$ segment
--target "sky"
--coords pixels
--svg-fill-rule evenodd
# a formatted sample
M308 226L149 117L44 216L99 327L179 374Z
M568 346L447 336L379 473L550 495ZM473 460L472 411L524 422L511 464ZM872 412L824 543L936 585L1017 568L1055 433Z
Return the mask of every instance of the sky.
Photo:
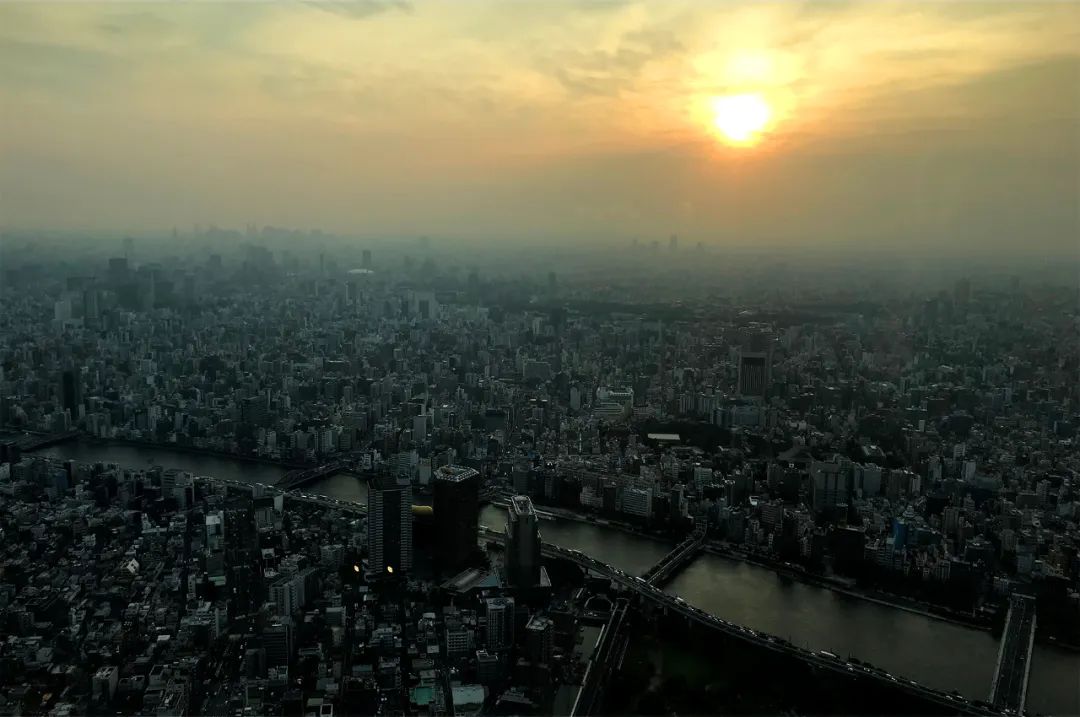
M2 3L0 16L0 226L137 233L203 224L288 226L364 236L434 236L572 241L667 238L713 245L910 247L957 253L1076 253L1080 235L1080 2L744 2L700 1L600 2L441 0L368 2ZM726 137L716 102L750 96L769 115L746 142Z

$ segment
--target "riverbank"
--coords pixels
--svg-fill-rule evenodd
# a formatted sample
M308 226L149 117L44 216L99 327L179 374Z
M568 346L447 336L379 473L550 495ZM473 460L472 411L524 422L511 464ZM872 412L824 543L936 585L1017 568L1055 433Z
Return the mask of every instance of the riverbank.
M772 560L741 551L723 548L714 544L706 545L706 551L728 560L750 564L806 584L826 589L853 598L952 624L988 632L992 631L992 625L985 621L949 610L915 602L896 595L887 595L859 589L852 584L800 570L788 569ZM639 537L661 542L669 542L674 539L646 532L629 525L605 519L603 523L586 515L565 509L549 507L539 504L538 509L559 518L612 529ZM1046 644L1062 647L1061 643L1046 641Z
M606 518L598 519L587 514L578 513L564 508L554 507L536 503L536 509L543 519L543 514L548 514L556 518L594 526L598 528L608 529L657 542L671 544L673 548L679 539L667 536L648 532L630 524L611 520ZM508 505L508 500L501 497L490 501L494 504L502 506ZM542 521L540 525L542 532L543 526Z
M922 604L907 600L903 596L879 594L859 589L852 584L800 570L787 569L773 561L741 551L723 548L711 543L705 550L720 557L737 562L744 562L809 585L827 589L846 596L948 623L989 632L993 629L989 623L944 608L936 609L932 606ZM538 510L549 513L559 519L571 520L604 528L608 528L639 537L661 542L672 542L672 538L657 535L638 529L631 525L605 519L603 523L587 515L561 508L549 507L538 503ZM1046 645L1063 646L1059 643L1046 641Z
M802 583L825 589L853 598L900 610L932 619L978 630L991 631L992 625L972 617L968 617L943 608L937 612L931 607L905 600L902 596L874 594L873 592L859 589L849 583L800 570L789 569L770 560L747 553L711 544L704 549L709 553L734 562L744 562L774 572L778 575L785 576Z
M127 446L152 450L165 450L232 460L246 463L270 465L290 470L310 468L315 466L253 456L243 455L221 450L176 444L123 438L100 438L86 434L76 439L96 446L108 446L112 445Z

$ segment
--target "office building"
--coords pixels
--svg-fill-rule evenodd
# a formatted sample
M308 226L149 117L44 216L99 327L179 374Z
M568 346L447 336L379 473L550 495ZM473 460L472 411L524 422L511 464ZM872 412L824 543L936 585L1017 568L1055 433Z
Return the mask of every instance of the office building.
M114 287L125 281L128 277L129 269L128 259L122 257L109 258L108 269L109 280L113 283Z
M461 657L473 649L473 641L471 631L466 627L462 625L448 626L445 630L445 641L447 656L453 659Z
M369 493L369 505L367 531L369 573L378 576L407 573L411 569L413 556L412 539L411 485L407 479L398 479L388 476L381 476L372 483Z
M116 693L119 679L119 668L115 666L103 666L95 672L92 682L92 694L94 698L107 702L111 701Z
M541 556L541 541L537 517L530 497L520 495L512 497L508 511L508 520L506 526L507 548L506 557L507 583L513 587L534 587L540 584Z
M78 408L82 403L81 377L76 369L72 368L68 368L62 372L61 379L61 404L63 409L69 411L72 419L78 419Z
M526 625L526 647L529 660L535 664L545 664L551 662L553 645L554 627L554 622L548 617L540 615L534 615Z
M764 397L770 380L768 352L758 352L742 351L739 356L738 373L738 392L740 396L749 397Z
M501 662L497 654L492 653L487 650L476 650L477 680L484 685L489 685L499 680L502 672Z
M294 612L305 607L311 594L315 591L317 574L315 568L308 568L302 571L289 575L278 577L270 586L270 600L275 604L278 614L282 616L289 616Z
M225 516L224 511L219 510L210 513L205 516L205 523L206 545L208 552L214 552L224 550L225 546Z
M845 473L841 464L837 462L814 461L810 468L813 507L815 511L821 511L847 503L847 489Z
M292 626L290 621L282 621L273 624L264 629L262 635L262 641L266 656L266 663L268 667L286 667L290 664L293 644Z
M479 514L479 474L474 469L451 465L438 468L433 475L433 501L435 532L435 557L440 569L446 572L457 572L477 550L477 538Z
M486 646L489 651L496 651L509 649L513 644L514 634L515 604L513 598L505 597L494 597L485 600L486 635Z
M652 508L652 493L649 489L639 488L625 488L622 494L622 512L640 518L647 518L651 516Z

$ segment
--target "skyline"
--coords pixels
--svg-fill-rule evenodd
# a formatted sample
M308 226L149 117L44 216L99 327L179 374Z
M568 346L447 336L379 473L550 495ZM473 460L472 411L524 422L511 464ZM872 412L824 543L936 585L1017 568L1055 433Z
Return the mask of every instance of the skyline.
M0 103L17 109L0 118L0 201L4 227L139 233L198 223L310 226L341 234L450 235L482 239L663 237L672 234L707 245L872 246L881 250L1074 253L1080 191L1080 12L1073 4L722 3L353 3L225 5L11 4L0 7L0 54L8 71L0 80ZM734 146L718 133L713 109L718 98L758 95L769 105L769 121L753 146Z

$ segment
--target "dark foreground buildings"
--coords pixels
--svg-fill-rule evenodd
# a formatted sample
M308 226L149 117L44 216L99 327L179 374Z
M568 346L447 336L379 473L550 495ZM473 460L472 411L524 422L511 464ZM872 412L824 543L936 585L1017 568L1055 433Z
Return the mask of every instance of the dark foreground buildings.
M433 480L433 503L436 541L435 553L438 569L445 574L456 573L477 551L477 538L479 515L479 495L480 477L476 470L457 466L443 466L436 471Z
M379 575L406 574L412 567L413 555L412 536L412 496L411 485L407 479L397 479L390 476L381 476L372 482L369 494L369 508L367 532L369 562L368 573L374 576Z

